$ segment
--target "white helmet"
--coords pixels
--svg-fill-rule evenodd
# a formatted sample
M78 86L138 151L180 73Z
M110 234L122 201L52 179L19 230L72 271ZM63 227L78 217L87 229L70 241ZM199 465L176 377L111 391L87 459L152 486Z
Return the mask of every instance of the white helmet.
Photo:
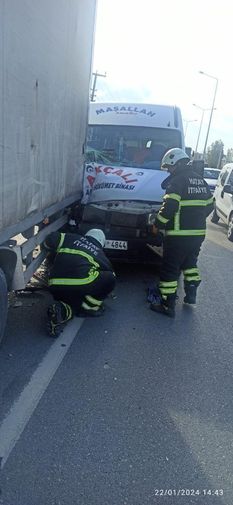
M166 170L167 168L172 167L179 161L183 159L186 159L190 161L190 160L189 156L185 153L185 151L179 148L173 148L167 151L162 159L161 166L161 168Z
M106 239L104 232L100 229L90 229L85 235L87 238L88 236L93 238L100 243L102 247L104 247Z

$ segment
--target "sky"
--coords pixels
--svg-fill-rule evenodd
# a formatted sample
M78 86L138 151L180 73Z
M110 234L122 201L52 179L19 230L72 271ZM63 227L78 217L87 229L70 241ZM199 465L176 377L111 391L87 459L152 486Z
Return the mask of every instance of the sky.
M233 15L233 3L229 0L163 0L98 0L97 8L96 27L93 61L93 72L106 73L106 77L98 77L96 85L96 101L131 102L179 105L183 116L186 146L196 148L199 133L198 151L203 152L215 91L216 90L215 108L210 127L207 146L219 139L224 142L224 152L233 147L233 82L232 59L233 35L232 23ZM202 109L209 109L204 111L203 122L201 129ZM198 73L202 71L212 77Z

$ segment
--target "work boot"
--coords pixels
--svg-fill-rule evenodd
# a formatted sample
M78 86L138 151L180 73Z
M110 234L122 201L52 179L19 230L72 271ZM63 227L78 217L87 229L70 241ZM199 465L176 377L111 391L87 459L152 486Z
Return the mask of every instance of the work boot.
M49 306L47 311L48 317L48 329L49 335L55 338L56 338L60 335L64 328L64 327L69 320L72 319L73 315L71 307L67 304L63 302L57 301Z
M176 295L170 295L166 297L168 298L166 299L165 299L161 297L160 300L158 297L152 304L151 302L150 308L155 312L163 314L169 317L174 318L175 316L175 311Z
M191 305L195 305L196 303L196 298L197 288L198 286L194 284L186 283L184 286L185 291L184 304Z

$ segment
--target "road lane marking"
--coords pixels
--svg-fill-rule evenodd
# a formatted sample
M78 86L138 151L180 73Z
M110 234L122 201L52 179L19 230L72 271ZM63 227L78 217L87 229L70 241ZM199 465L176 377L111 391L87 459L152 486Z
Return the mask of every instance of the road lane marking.
M33 374L29 382L25 387L18 398L13 404L9 412L4 419L0 426L0 457L1 469L4 466L10 454L20 437L38 404L58 368L65 356L82 325L84 318L75 318L68 323L63 332L54 342L45 356Z

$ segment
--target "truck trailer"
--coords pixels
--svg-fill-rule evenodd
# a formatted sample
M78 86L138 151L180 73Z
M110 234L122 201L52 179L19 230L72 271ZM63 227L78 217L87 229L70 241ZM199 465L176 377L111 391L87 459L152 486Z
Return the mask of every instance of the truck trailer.
M1 105L0 128L0 328L0 341L2 338L7 317L8 291L13 290L22 290L45 257L43 250L36 256L33 252L44 240L49 233L59 229L67 222L69 209L81 199L85 140L88 117L89 97L96 4L96 0L12 0L0 2L0 93Z

